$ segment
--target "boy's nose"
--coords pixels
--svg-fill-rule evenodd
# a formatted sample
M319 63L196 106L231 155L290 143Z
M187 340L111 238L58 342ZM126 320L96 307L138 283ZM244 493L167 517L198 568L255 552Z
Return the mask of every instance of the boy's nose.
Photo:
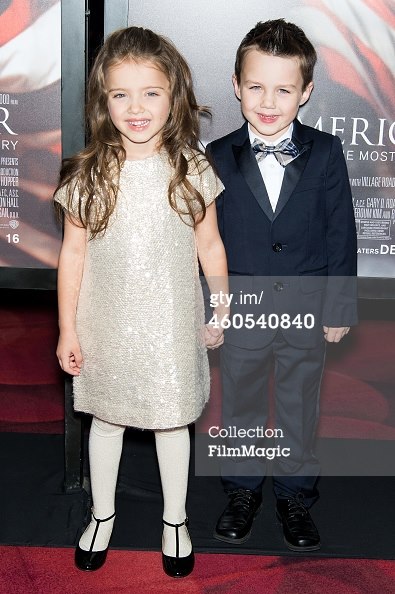
M275 106L275 98L274 94L270 93L266 93L262 96L260 106L266 108L274 108Z

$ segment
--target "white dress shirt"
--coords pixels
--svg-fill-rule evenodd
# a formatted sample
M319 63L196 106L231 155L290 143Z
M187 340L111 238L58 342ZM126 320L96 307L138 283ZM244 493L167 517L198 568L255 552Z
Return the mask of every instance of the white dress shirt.
M266 187L271 205L274 213L276 208L282 185L285 169L277 160L274 154L268 154L265 158L260 160L258 164L262 177ZM268 142L267 140L252 132L249 124L248 127L249 135L251 146L256 138L261 141L267 146L271 146L279 144L283 140L292 138L293 126L292 122L287 131L280 137L273 142Z

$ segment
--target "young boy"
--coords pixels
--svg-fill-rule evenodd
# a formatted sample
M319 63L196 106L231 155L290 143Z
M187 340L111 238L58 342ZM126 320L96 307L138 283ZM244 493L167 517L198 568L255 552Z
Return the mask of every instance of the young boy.
M221 354L221 370L223 390L223 427L237 433L228 443L232 446L258 444L259 431L267 422L267 388L271 365L274 360L275 427L280 433L281 455L276 457L272 473L277 517L281 521L286 545L292 550L309 551L320 549L320 537L308 510L318 497L316 484L320 466L312 450L318 415L319 390L325 355L325 342L339 342L357 321L355 288L356 262L356 232L347 170L339 138L303 125L296 119L299 108L308 100L313 89L313 71L317 54L302 30L295 25L280 19L259 23L246 35L237 51L233 84L246 122L241 128L211 143L207 148L225 188L217 201L219 226L227 254L233 299L230 320L238 320L226 332ZM221 469L222 479L229 501L217 523L214 535L218 540L242 544L250 535L253 521L262 504L261 488L266 470L264 457L225 458ZM246 318L246 302L255 306ZM267 317L256 323L263 312ZM249 294L249 301L239 297ZM240 329L240 319L246 324Z

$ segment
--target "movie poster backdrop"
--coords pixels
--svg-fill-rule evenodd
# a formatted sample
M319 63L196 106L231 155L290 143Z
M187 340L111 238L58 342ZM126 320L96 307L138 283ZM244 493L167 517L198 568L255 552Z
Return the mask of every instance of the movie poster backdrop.
M358 236L359 277L395 277L395 123L393 113L395 54L395 11L393 0L279 0L274 3L267 0L250 0L243 4L236 0L224 2L181 0L129 0L129 23L149 27L170 37L186 56L192 67L199 102L211 106L213 117L202 122L202 141L206 142L225 134L241 124L243 120L231 84L235 51L244 34L259 20L283 17L302 26L317 48L319 59L315 75L315 88L310 101L300 112L300 118L304 123L338 135L342 140L352 188ZM60 107L61 45L61 4L59 0L3 0L0 8L0 267L56 268L60 242L60 230L54 219L51 199L58 175L61 155Z
M57 182L61 157L61 6L60 0L5 0L0 3L0 229L0 267L56 269L60 245L61 229L55 220L52 205L52 195Z
M192 67L198 101L211 107L213 119L204 121L202 128L202 139L206 143L235 129L243 123L238 101L234 97L231 81L236 50L243 36L260 20L284 18L301 26L316 47L319 58L315 73L315 88L309 102L300 112L300 118L303 123L339 136L342 141L352 189L358 237L358 275L364 277L395 277L395 133L394 108L395 86L394 82L395 60L395 5L393 0L252 0L245 1L176 0L129 0L129 24L149 27L173 40L186 57Z

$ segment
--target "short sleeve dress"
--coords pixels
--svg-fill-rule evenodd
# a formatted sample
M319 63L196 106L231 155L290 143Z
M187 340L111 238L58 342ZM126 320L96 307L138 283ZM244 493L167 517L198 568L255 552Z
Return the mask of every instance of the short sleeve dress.
M74 378L74 407L108 422L145 429L163 429L186 425L199 417L209 396L210 384L207 352L203 342L204 311L194 231L169 205L167 193L172 170L166 154L162 152L143 160L125 161L121 174L116 208L104 235L88 241L76 317L77 330L84 361L80 376ZM189 181L199 190L208 206L224 188L208 165L201 174L188 176ZM66 191L62 188L54 197L61 205L66 206Z

